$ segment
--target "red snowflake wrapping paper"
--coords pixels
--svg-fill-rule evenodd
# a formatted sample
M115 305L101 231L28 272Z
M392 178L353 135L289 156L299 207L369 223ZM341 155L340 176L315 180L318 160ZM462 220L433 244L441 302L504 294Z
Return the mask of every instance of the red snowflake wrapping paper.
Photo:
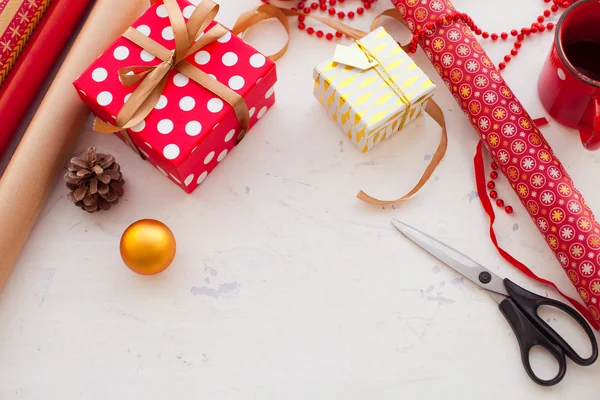
M175 69L169 73L166 84L159 101L145 120L127 131L132 141L146 159L189 194L200 185L211 171L223 160L236 144L238 136L242 129L231 106ZM249 130L275 102L274 87L277 79L275 64L234 34L228 33L185 59L192 64L241 95L247 104L250 115ZM156 66L162 61L121 36L75 81L74 85L82 99L100 119L115 125L117 114L137 86L128 87L122 84L118 75L118 69L129 66ZM159 0L131 26L170 50L175 46L172 28L164 5ZM177 0L186 22L196 7L186 0ZM215 26L213 21L205 31ZM115 134L125 141L121 133Z
M483 142L499 166L557 258L596 322L600 320L600 227L589 207L531 118L514 95L468 27L462 22L455 22L442 26L436 25L435 31L428 33L421 44L425 52L480 136ZM391 0L412 32L419 30L428 22L436 22L437 18L455 10L449 0Z

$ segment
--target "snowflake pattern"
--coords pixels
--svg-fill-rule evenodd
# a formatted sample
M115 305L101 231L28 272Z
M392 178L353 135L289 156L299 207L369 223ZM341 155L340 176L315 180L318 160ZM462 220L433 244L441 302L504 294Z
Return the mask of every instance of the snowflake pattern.
M511 124L505 124L503 128L503 132L504 136L508 137L512 137L515 134L516 130L515 126Z
M468 46L462 44L457 47L457 52L459 55L464 57L469 55L470 53Z
M488 84L488 80L485 76L481 75L480 75L476 77L474 82L476 87L482 88L486 87Z
M433 11L441 11L443 8L443 4L439 1L433 1L430 6Z
M563 239L567 240L571 240L572 239L574 235L574 230L570 227L566 226L560 229L560 235Z
M513 189L518 195L572 282L595 318L600 321L600 312L597 307L600 297L600 227L574 186L571 180L528 114L517 99L472 33L462 22L455 21L447 26L439 27L427 37L423 47L428 57L433 60L436 71L440 74L490 151L494 160L500 164ZM447 0L392 0L413 32L422 28L426 21L432 21L455 8ZM423 22L417 21L416 17L423 18Z
M581 264L580 269L581 274L585 276L585 277L589 277L593 275L594 271L594 265L591 263L586 261Z
M497 99L497 96L494 92L490 91L489 91L484 94L484 101L488 104L493 104L495 103Z
M479 65L475 60L471 60L467 62L466 65L467 70L473 72L478 70L479 69Z
M450 30L448 33L448 38L452 41L459 41L461 38L460 32L457 30Z
M522 141L515 141L512 146L512 150L517 154L519 154L523 152L525 148L525 143ZM515 159L516 161L516 158Z
M454 60L453 56L449 54L444 54L442 58L442 64L445 66L450 66L453 64Z

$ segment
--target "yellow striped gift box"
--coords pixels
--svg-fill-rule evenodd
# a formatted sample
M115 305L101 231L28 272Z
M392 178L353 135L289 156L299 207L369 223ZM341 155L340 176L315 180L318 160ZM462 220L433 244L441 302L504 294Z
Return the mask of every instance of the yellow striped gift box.
M436 86L402 49L382 26L348 47L359 49L375 60L377 65L372 68L362 69L335 62L331 59L316 66L313 74L314 82L314 94L332 119L341 126L343 131L354 143L361 152L366 152L420 116L424 110L428 99L432 96Z

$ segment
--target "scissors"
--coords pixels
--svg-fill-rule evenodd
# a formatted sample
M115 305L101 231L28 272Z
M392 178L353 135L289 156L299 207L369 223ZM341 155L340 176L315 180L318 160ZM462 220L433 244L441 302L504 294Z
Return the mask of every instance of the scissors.
M406 224L394 219L391 223L409 239L450 267L482 288L497 302L501 311L511 326L518 341L523 365L530 378L536 383L542 386L554 386L565 377L567 365L565 356L569 357L575 363L582 366L592 365L598 357L598 346L592 330L582 316L573 308L561 302L548 298L543 297L528 291L508 279L502 279L470 258L436 239ZM589 338L592 345L592 355L586 359L581 358L566 341L538 315L537 310L542 306L550 306L561 310L574 319L583 329ZM554 378L547 380L540 379L533 371L530 363L529 352L536 345L544 347L558 361L559 371Z

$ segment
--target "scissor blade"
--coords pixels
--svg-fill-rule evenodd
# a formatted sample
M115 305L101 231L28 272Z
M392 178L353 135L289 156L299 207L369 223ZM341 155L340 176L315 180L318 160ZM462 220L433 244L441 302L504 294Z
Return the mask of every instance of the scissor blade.
M393 218L392 223L399 231L412 241L450 267L479 286L488 291L503 295L508 296L504 284L503 279L499 277L473 260L449 246L411 226L410 226ZM480 274L484 272L488 273L490 278L489 282L485 283L480 280Z

